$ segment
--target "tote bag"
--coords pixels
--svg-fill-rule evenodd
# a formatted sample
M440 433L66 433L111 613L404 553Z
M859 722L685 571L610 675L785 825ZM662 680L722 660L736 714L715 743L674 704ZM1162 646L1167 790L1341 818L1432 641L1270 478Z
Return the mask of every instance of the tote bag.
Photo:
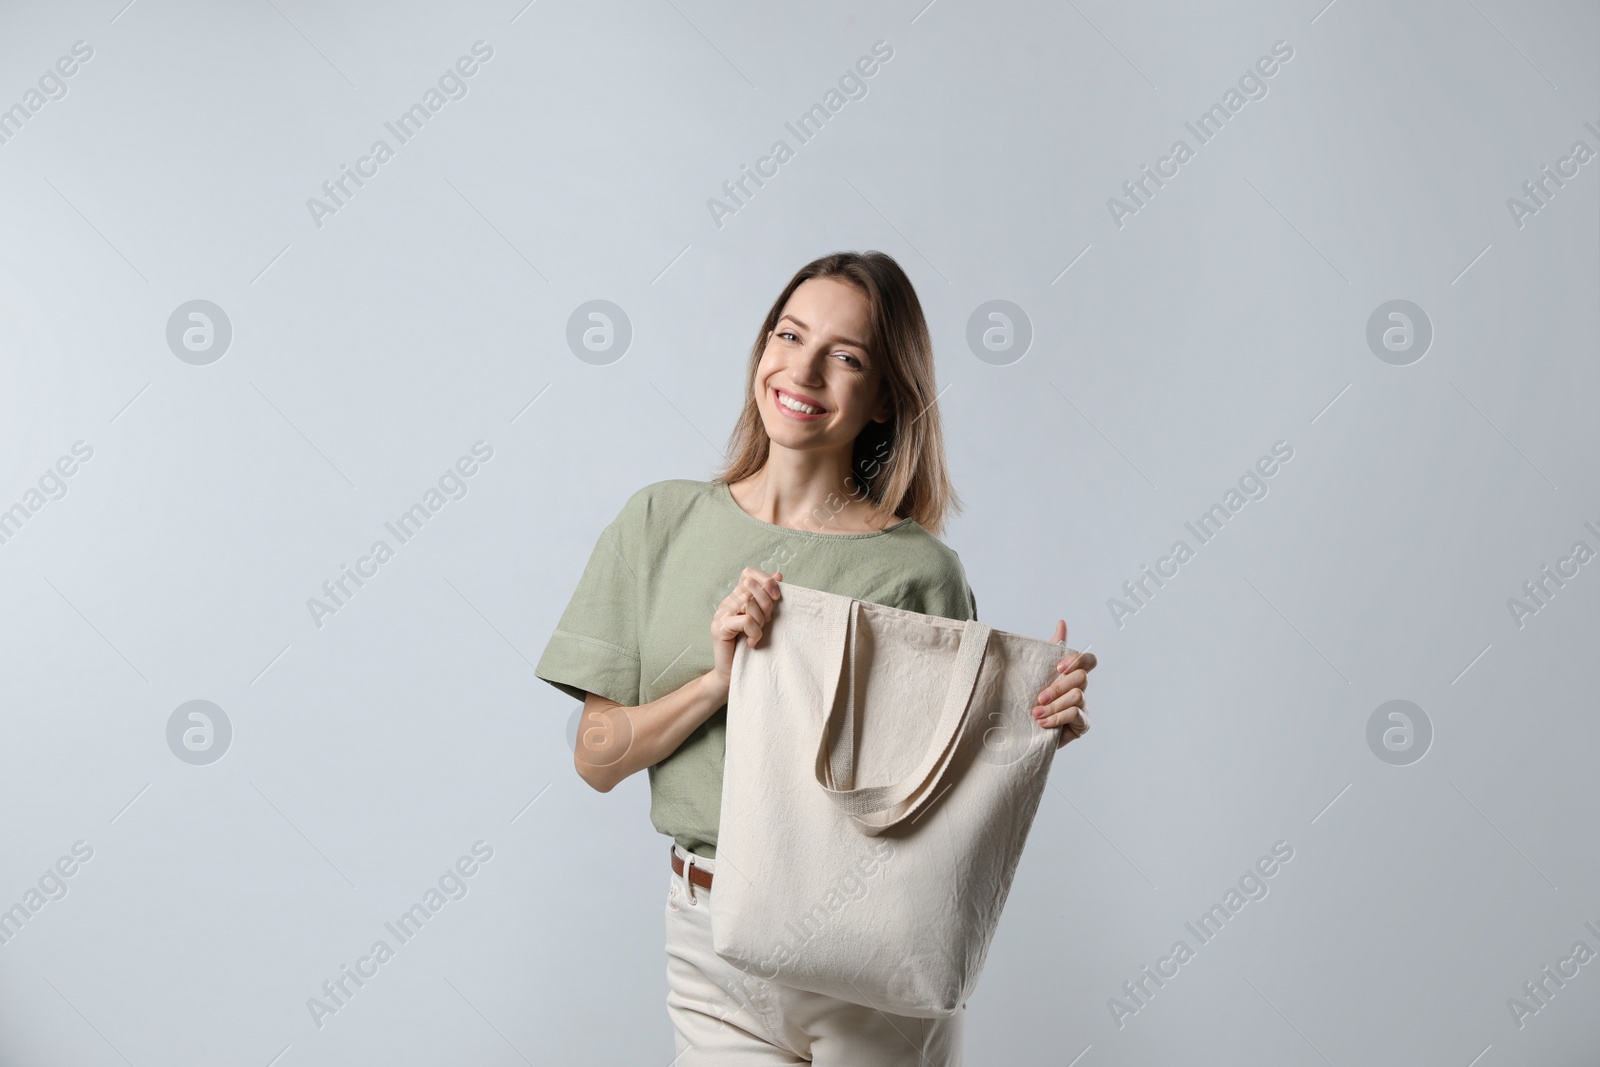
M927 615L781 582L781 595L758 648L739 641L732 661L726 732L726 751L714 887L713 946L718 955L748 974L901 1015L930 1018L954 1014L966 1003L982 968L1044 787L1062 728L1039 728L1030 711L1067 650L1063 645L994 629L982 623Z

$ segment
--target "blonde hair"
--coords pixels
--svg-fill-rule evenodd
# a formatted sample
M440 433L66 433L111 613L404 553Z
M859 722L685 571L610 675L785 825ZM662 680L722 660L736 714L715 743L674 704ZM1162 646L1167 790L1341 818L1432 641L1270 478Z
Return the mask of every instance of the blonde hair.
M948 475L937 396L932 345L924 315L912 284L894 258L879 251L835 253L818 258L800 269L777 297L763 322L749 357L743 409L730 436L725 463L713 480L732 484L759 472L767 461L771 447L753 391L760 358L791 294L808 278L833 278L851 285L863 294L868 306L868 354L879 367L889 395L891 416L885 423L868 422L857 437L852 452L851 473L873 507L874 517L885 525L890 518L910 518L937 537L948 514L959 514L963 508Z

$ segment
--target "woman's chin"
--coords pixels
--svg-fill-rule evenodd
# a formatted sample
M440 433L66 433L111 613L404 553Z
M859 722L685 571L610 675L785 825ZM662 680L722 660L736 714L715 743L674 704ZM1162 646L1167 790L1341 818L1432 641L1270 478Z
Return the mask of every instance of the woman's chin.
M807 426L797 426L792 423L782 422L778 425L768 425L767 432L770 441L774 444L793 450L817 447L821 442L820 435Z

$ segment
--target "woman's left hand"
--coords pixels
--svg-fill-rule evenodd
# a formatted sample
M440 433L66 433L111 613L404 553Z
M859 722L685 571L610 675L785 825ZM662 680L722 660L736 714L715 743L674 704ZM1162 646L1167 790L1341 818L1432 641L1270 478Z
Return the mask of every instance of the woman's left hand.
M1087 675L1097 664L1096 655L1088 652L1080 653L1068 648L1066 657L1056 666L1060 676L1039 693L1032 713L1042 729L1062 726L1058 749L1085 733L1090 725L1084 710ZM1058 620L1053 643L1065 645L1068 636L1065 620Z

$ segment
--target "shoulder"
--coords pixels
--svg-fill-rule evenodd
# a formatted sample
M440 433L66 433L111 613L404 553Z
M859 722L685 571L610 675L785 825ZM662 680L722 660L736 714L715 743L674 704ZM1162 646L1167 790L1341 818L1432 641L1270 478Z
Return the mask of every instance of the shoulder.
M630 540L666 535L675 529L710 496L717 486L715 482L686 479L668 479L648 484L633 492L625 501L612 524L615 535Z
M932 573L964 578L965 572L959 553L945 542L913 520L893 532L899 540L897 547L911 558L920 562Z
M955 618L975 618L975 602L961 557L956 550L916 523L908 523L893 534L898 540L897 553L902 563L897 568L900 586L896 593L919 612Z
M668 479L648 484L634 492L624 503L620 515L646 521L663 519L687 510L710 495L717 483L690 479Z

